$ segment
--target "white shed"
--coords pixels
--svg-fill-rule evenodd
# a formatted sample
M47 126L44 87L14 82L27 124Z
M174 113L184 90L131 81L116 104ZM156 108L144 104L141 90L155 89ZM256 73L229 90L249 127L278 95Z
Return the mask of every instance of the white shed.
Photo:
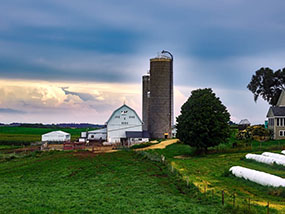
M128 106L124 104L124 105L114 111L107 122L107 141L111 143L123 143L127 141L126 131L127 132L142 132L142 127L143 123L142 121L134 110Z
M45 142L61 142L70 141L71 137L72 136L68 133L61 131L53 131L42 135L42 141Z
M82 132L81 134L81 138L85 138L85 139L98 141L99 140L106 141L107 139L107 132L106 128L101 128L103 129L99 129L86 132ZM88 137L87 135L88 132Z

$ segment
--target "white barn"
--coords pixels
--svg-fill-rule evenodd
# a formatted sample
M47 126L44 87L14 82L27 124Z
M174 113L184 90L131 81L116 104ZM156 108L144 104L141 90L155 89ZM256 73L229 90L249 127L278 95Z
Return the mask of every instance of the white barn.
M143 133L143 128L142 130L143 123L142 121L134 110L128 106L124 104L124 105L114 111L107 122L107 141L111 143L126 143L130 140L127 137L126 132L130 133L131 132L139 133ZM146 141L145 137L143 135L139 135L142 136L137 140L142 142ZM148 142L148 137L147 140Z
M68 133L61 131L53 131L42 135L42 142L61 142L70 141L71 137L72 136Z

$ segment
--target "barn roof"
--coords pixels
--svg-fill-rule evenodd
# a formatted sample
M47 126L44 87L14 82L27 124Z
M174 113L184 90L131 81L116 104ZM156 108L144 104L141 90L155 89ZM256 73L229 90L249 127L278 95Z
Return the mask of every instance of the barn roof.
M129 109L135 113L135 114L142 124L143 124L142 120L140 118L137 114L136 111L125 104L123 105L114 111L106 123L107 125L108 123L116 112L120 110L121 108L125 107Z

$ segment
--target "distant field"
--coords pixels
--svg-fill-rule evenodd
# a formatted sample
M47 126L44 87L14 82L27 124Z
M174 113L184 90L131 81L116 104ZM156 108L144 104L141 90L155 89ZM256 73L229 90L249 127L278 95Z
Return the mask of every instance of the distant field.
M219 203L214 201L201 199L195 187L186 187L184 182L179 182L175 176L171 175L166 167L158 162L153 162L145 159L133 152L118 152L110 154L103 154L97 155L87 152L53 152L37 153L37 152L25 157L17 157L18 153L13 159L13 154L3 154L2 161L0 156L0 207L1 213L102 213L107 214L126 213L161 213L165 214L194 213L232 213L232 210L225 210Z
M83 131L86 131L86 129L78 129L64 128L60 129L44 128L36 128L16 127L0 127L0 144L15 144L19 145L23 143L29 143L34 142L41 141L41 135L51 131L61 130L71 134L71 140L75 140L80 137L80 133Z
M251 161L245 160L244 157L248 152L240 151L214 154L210 154L203 156L193 156L193 150L190 146L179 144L173 144L162 150L149 151L154 153L164 154L172 163L175 168L177 168L184 178L195 184L202 192L207 191L211 194L213 192L217 195L221 196L221 191L225 190L225 199L228 203L232 203L233 199L233 194L236 194L236 199L238 204L246 204L245 200L251 200L251 202L265 206L268 200L270 202L270 206L279 209L280 213L285 213L285 188L276 189L276 188L265 187L243 179L237 178L232 175L229 175L228 171L231 166L241 166L262 171L285 178L285 167L276 166L272 166ZM266 150L267 145L269 149L272 145L272 142L269 142L268 145L263 144L263 148ZM281 150L273 150L273 152L280 153ZM260 151L252 152L257 153L261 153ZM257 145L256 150L260 149Z

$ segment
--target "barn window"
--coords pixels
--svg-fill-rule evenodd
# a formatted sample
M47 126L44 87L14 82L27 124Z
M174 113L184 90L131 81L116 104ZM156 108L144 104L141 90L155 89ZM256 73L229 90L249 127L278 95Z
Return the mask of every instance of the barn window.
M127 122L121 122L121 124L126 125L129 123Z
M121 114L127 114L128 111L127 110L123 110L122 112L121 110Z
M120 116L115 116L115 118L120 118Z
M135 118L135 116L129 116L129 118Z

